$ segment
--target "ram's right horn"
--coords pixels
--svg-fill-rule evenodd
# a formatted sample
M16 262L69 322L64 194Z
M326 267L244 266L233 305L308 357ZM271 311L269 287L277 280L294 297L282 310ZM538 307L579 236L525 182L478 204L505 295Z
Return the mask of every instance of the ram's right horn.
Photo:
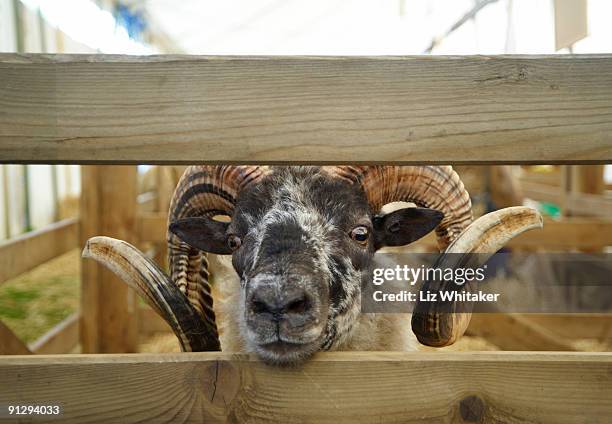
M506 208L484 215L469 225L448 247L436 263L435 267L443 269L465 267L477 267L482 265L495 253L507 244L511 239L528 230L543 227L541 215L536 210L521 206ZM471 316L471 304L459 302L450 303L438 302L418 302L412 316L412 327L413 331L421 343L429 346L440 347L451 345L463 335L469 324ZM438 292L456 289L454 281L428 281L423 284L422 291ZM475 289L476 282L465 283L463 289L469 292Z

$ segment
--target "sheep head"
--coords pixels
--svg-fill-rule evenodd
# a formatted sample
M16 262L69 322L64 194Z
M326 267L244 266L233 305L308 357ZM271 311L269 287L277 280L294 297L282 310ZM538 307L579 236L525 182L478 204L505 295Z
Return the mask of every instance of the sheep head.
M170 280L157 269L153 273L148 259L131 257L123 268L146 268L148 273L143 279L141 270L125 277L149 297L163 317L173 324L184 350L218 350L215 317L207 277L207 261L202 252L232 255L232 262L241 282L241 328L246 347L267 362L276 364L299 363L316 351L333 349L349 339L360 312L360 293L362 281L371 279L374 252L382 247L405 245L423 236L435 228L440 248L458 252L494 253L511 237L541 223L538 213L525 208L507 210L471 223L471 207L468 194L451 167L307 167L193 166L186 171L177 188L171 205L168 236L171 274ZM436 346L451 344L464 332L469 320L469 310L442 314L434 305L418 305L413 318L413 329L421 342ZM384 216L378 215L382 206L395 201L410 201L420 207L399 210ZM222 215L231 218L229 222L217 219ZM115 244L114 251L125 246Z

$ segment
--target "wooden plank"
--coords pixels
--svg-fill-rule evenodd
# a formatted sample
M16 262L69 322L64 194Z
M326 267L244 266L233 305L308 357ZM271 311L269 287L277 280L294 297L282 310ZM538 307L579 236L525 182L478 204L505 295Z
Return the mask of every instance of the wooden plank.
M137 218L137 233L139 242L144 243L157 243L166 240L167 219L167 213L140 213Z
M532 170L528 167L523 167L522 171L519 175L519 179L521 183L528 182L542 184L549 186L559 187L560 183L560 173L561 173L559 168L555 168L547 172L539 172Z
M484 338L498 347L503 350L526 351L538 350L545 351L572 351L576 350L570 342L559 337L547 328L532 321L528 318L520 314L490 314L478 313L473 315L468 330L468 334Z
M14 334L15 333L0 320L0 355L27 355L32 353L25 344Z
M589 166L574 166L574 171L572 174L572 190L578 193L585 193L601 195L603 194L605 189L604 176L604 165L591 165Z
M567 219L560 221L546 220L542 229L524 233L511 240L508 245L512 247L531 248L556 249L587 248L612 245L612 220L609 214L608 218L596 219L575 218Z
M0 359L0 398L8 403L31 404L42 401L63 404L64 416L56 422L92 423L96 422L192 422L196 423L235 422L399 423L418 422L436 423L459 422L533 422L544 423L607 422L612 413L611 353L434 353L322 353L300 368L273 368L246 356L215 353L117 355L83 355L32 357L9 357Z
M554 0L553 6L554 14L555 46L556 51L566 48L571 51L575 43L583 39L589 35L588 19L587 4L587 0Z
M522 248L552 250L558 250L590 248L597 248L612 245L612 219L567 218L561 221L546 220L542 229L532 231L524 233L511 240L508 244L509 247L518 248ZM436 246L436 240L434 234L430 234L415 243L427 246Z
M137 314L135 297L126 284L104 267L91 260L84 260L81 267L82 275L80 339L83 353L135 352L137 348ZM136 244L135 220L137 207L136 202L137 193L136 186L137 171L135 166L86 166L81 169L82 182L80 243L84 246L89 237L104 235L121 239Z
M526 181L521 181L521 188L524 196L541 202L546 202L560 205L563 200L563 193L561 187L556 187L538 182Z
M566 206L567 211L573 215L588 216L595 216L608 217L612 216L612 198L602 195L579 193L567 193Z
M139 211L146 212L155 212L157 209L158 199L157 193L152 191L139 194L137 198L138 207Z
M139 313L139 331L140 335L145 337L149 336L154 333L163 332L172 332L170 326L154 311L149 307L144 308L139 308L138 315Z
M0 162L91 163L167 163L346 163L366 161L380 163L608 163L612 161L612 55L339 57L226 57L168 56L138 57L95 55L28 55L2 54L0 62Z
M42 229L30 232L6 242L0 245L0 284L5 281L18 276L44 263L77 247L78 243L78 220L70 218L52 224Z
M79 330L78 326L80 318L78 313L74 313L62 321L29 346L30 350L37 354L52 354L69 353L79 344Z
M603 340L612 339L612 314L528 314L524 316L534 323L546 328L558 336L570 339L596 339Z

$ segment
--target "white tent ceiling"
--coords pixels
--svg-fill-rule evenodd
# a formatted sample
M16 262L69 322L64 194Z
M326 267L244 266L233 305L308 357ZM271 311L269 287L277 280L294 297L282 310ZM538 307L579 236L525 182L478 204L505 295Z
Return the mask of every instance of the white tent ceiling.
M130 0L137 5L145 7L149 16L159 29L171 38L181 51L192 54L276 54L307 55L400 55L423 53L433 40L443 34L478 2L487 1L487 5L476 15L436 46L435 54L493 54L510 53L541 54L554 53L554 23L553 0L420 0L170 0ZM575 52L610 52L612 0L588 0L589 37L575 44Z
M445 31L457 19L474 5L474 0L308 0L235 0L231 1L209 0L200 1L146 0L146 9L155 22L184 50L189 53L228 54L420 54L429 44L434 36Z

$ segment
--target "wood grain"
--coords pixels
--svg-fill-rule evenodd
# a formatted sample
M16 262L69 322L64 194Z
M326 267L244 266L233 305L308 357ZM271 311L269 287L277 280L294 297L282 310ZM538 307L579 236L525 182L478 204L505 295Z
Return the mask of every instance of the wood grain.
M571 339L588 338L603 340L612 340L612 314L530 314L522 316L533 322L551 331L559 337Z
M11 403L60 402L64 407L64 416L56 422L90 423L105 422L162 422L337 423L444 423L453 422L556 423L606 423L612 415L612 354L608 353L432 353L321 353L301 368L272 368L246 356L214 353L174 354L37 356L0 358L0 398Z
M365 162L402 164L417 163L603 163L612 161L612 55L385 57L214 57L182 56L130 57L99 55L29 55L1 54L0 67L0 162L63 163L223 163L346 163Z
M150 337L152 334L162 332L169 333L173 332L168 323L162 318L154 310L147 306L138 308L139 335L143 338Z
M546 183L537 182L526 180L520 182L522 191L525 197L537 200L537 201L553 203L561 206L564 195L560 186L554 186Z
M566 204L567 211L573 215L611 217L612 215L612 197L602 195L598 195L583 193L567 193Z
M166 235L168 215L167 212L157 213L149 213L145 212L139 214L136 221L136 229L138 236L139 243L158 243L166 240Z
M50 225L42 229L30 232L6 242L0 245L0 284L7 280L18 276L48 261L78 247L78 228L77 219L70 218Z
M599 248L612 245L612 220L605 218L585 218L571 217L560 221L546 220L542 229L523 233L508 243L508 247L523 249L539 249L551 251L561 250L576 249ZM434 234L430 234L415 243L431 247L437 246Z
M91 260L83 260L81 268L81 311L80 334L81 347L84 353L105 353L136 352L138 336L136 297L126 284L108 270ZM137 171L135 166L83 166L81 170L81 180L82 194L80 200L80 245L85 246L86 241L91 237L101 235L110 236L134 243L136 239L135 225L137 189Z
M572 351L577 350L569 341L557 336L557 335L546 327L535 322L529 319L529 315L513 314L491 314L479 313L473 315L468 328L467 334L484 338L498 347L502 350L520 350L529 351L533 350L550 351Z
M32 353L28 348L25 343L20 340L10 328L5 325L1 320L0 322L0 355L27 355Z

